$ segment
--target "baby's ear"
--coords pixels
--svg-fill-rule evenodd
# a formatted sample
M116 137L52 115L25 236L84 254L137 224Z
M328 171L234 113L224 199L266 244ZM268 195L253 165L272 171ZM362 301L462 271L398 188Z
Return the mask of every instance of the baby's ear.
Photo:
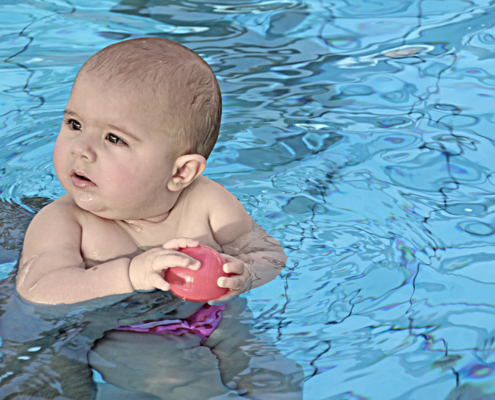
M183 189L195 180L206 168L206 159L202 156L198 154L189 154L178 157L174 166L174 173L166 187L172 191L178 191Z

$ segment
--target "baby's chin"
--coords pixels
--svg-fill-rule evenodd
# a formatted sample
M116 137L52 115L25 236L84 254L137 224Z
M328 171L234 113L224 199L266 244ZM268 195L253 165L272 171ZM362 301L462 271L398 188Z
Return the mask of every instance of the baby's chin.
M74 200L78 207L83 210L90 213L102 218L109 219L120 219L120 214L117 209L109 207L103 204L91 193L84 192L82 193L76 193L72 194Z
M102 207L97 204L94 198L95 197L88 193L79 194L73 195L74 200L78 207L83 210L104 218L106 218L101 215L107 214L105 208L107 207Z
M112 207L102 204L89 194L83 194L73 198L78 207L83 210L101 218L113 220L125 221L126 220L137 220L144 219L147 217L140 215L134 211L128 209L124 210L118 207Z

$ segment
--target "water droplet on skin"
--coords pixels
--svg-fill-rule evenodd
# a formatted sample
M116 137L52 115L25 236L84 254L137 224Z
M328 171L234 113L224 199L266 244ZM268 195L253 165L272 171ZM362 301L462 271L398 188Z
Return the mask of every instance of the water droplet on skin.
M132 221L128 220L122 220L126 223L131 227L137 232L141 232L142 230L142 228L134 224Z
M79 196L79 201L84 202L88 202L93 200L93 198L90 194L86 193L84 193Z

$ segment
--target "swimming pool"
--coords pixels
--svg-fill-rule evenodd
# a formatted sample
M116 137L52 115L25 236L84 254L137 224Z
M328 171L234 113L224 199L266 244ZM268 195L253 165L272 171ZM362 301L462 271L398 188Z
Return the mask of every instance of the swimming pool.
M255 220L284 244L290 260L279 279L246 295L256 329L272 339L284 356L300 364L305 373L304 399L480 399L495 395L495 329L494 166L492 99L495 95L495 21L495 6L490 1L392 0L386 2L361 0L179 1L101 1L94 7L83 1L10 1L0 4L0 23L2 67L0 74L0 195L2 201L2 279L13 269L29 214L64 193L52 167L51 155L73 79L83 62L98 50L116 41L143 36L158 36L177 41L199 53L215 70L223 93L224 109L221 137L209 161L207 176L223 184L240 199ZM2 305L8 300L8 285L4 284ZM4 382L11 377L7 367L0 374Z

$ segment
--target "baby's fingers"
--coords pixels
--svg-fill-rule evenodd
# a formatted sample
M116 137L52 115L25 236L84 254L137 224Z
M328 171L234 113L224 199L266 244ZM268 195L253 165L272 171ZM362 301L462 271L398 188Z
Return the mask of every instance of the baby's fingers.
M243 263L238 260L237 260L233 262L229 262L223 265L223 271L226 273L230 273L238 275L242 275L245 271L244 263Z
M199 246L199 241L195 240L196 239L184 238L174 238L163 245L163 248L171 250L178 250L182 248L191 247L195 247Z
M217 283L218 286L223 288L227 288L234 291L238 291L238 290L242 289L246 281L246 277L241 276L239 275L235 275L237 276L226 277L222 277L218 278Z
M201 266L200 262L184 254L176 252L165 252L155 256L157 257L153 260L152 267L155 271L159 272L162 270L170 268L177 267L189 268L193 270L198 270Z
M222 258L227 262L223 265L223 271L227 273L231 273L235 274L240 275L244 274L246 272L245 269L244 262L232 256L225 254L221 253Z
M155 288L165 291L166 291L170 290L170 286L169 283L164 280L160 275L156 274L152 274L148 279L150 285L151 285Z

